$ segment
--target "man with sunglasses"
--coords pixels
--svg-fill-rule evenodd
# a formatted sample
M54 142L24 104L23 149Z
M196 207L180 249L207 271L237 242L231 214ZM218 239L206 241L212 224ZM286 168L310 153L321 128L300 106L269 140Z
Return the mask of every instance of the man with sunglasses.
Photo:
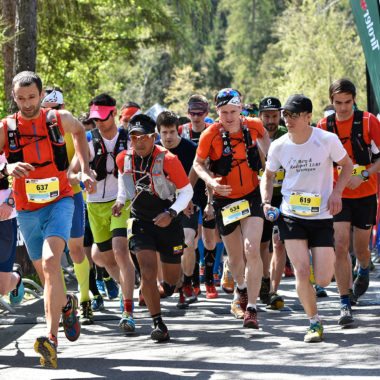
M128 148L129 143L127 130L122 129L118 130L116 123L116 100L108 94L103 93L94 97L89 103L90 109L90 117L98 127L90 131L89 152L90 167L96 173L97 187L97 193L87 195L87 206L89 222L94 241L98 249L92 252L93 261L100 267L105 267L107 271L116 281L120 283L123 309L119 325L123 332L132 332L136 329L133 316L134 266L128 251L126 221L129 216L128 204L120 211L117 218L112 213L112 208L117 197L118 187L118 173L116 163L116 157L118 153ZM79 183L81 175L74 157L69 174L72 183Z
M137 257L140 267L142 279L141 285L142 293L154 323L154 328L151 334L151 338L156 341L167 341L169 337L168 330L161 317L160 296L156 283L157 273L157 256L155 252L159 252L162 265L164 282L163 287L166 295L171 297L180 278L181 272L181 258L184 248L184 235L180 212L186 208L193 195L193 190L185 171L177 156L171 153L164 148L154 144L157 136L155 129L155 122L147 115L141 114L134 117L130 122L128 128L132 146L130 150L121 152L117 157L117 163L119 170L119 191L117 201L113 209L114 216L118 216L127 198L131 200L131 217L128 221L128 236L130 249Z
M322 341L323 326L317 310L316 295L310 279L310 265L309 248L312 254L315 282L322 286L327 286L331 281L334 271L334 244L333 215L337 214L342 208L342 192L349 179L352 168L352 163L337 136L310 126L310 122L312 115L312 101L301 93L289 97L283 108L283 113L288 133L271 143L266 164L266 168L261 181L261 189L263 209L267 220L269 220L267 212L275 208L271 205L276 171L282 167L285 171L281 192L283 196L281 207L281 214L278 221L280 237L285 243L286 250L295 268L297 294L310 321L310 325L304 337L305 342L318 342ZM333 162L336 162L343 168L333 190Z
M356 302L358 298L365 293L369 285L370 252L368 248L372 227L376 222L377 201L376 197L377 191L377 183L376 174L380 169L380 159L374 155L379 154L380 142L380 122L372 113L355 110L356 89L354 84L345 78L334 81L330 86L329 91L330 100L336 112L319 121L318 127L334 133L338 136L351 159L354 165L354 169L347 185L343 192L343 204L342 211L334 217L334 230L336 263L335 264L335 275L340 296L341 310L338 324L344 327L351 326L354 322L351 311L351 303ZM351 272L352 266L349 253L351 226L353 226L353 242L354 252L359 264L358 275L354 282L353 289L353 294L350 295ZM333 174L337 177L339 170L339 166Z
M257 173L260 160L257 145L260 145L262 151L266 154L270 143L268 135L260 120L241 118L242 104L240 91L230 88L226 88L218 92L215 96L216 107L220 122L212 124L201 136L194 164L194 168L197 173L213 191L213 206L215 210L216 222L228 255L229 268L237 284L237 292L241 308L245 311L243 327L258 329L256 302L259 293L263 268L259 248L263 225L263 218ZM208 168L208 160L211 160Z
M83 176L82 180L89 194L96 191L96 184L90 171L87 156L87 143L84 128L69 112L62 110L51 112L41 108L41 102L44 97L41 78L33 72L25 71L18 74L13 78L12 87L13 96L20 111L14 115L2 120L0 124L0 151L4 150L8 163L1 168L1 177L14 176L13 187L18 222L30 257L32 261L36 258L40 260L44 280L44 300L48 334L37 338L34 347L35 351L43 357L39 360L44 367L57 368L57 338L60 314L67 340L76 341L80 334L80 324L76 316L77 300L75 296L70 294L65 295L60 271L61 255L69 238L74 206L73 199L73 192L67 177L67 153L63 138L64 133L72 134Z
M204 269L206 292L206 298L210 299L217 298L218 294L214 283L214 279L213 275L216 256L216 225L213 213L208 204L205 182L199 178L194 187L195 201L200 207L202 216L202 237L204 248ZM201 133L211 125L205 122L208 112L208 101L205 96L198 94L193 94L188 101L188 116L192 122L179 126L178 131L179 135L183 138L189 139L198 145ZM196 248L196 261L193 276L193 285L197 295L199 291L199 276L200 254L198 248ZM185 280L185 286L189 281L186 275Z

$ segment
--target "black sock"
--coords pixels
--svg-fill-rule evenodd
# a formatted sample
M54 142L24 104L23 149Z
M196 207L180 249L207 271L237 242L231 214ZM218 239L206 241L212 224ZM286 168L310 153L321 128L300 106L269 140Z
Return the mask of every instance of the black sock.
M183 286L187 285L191 285L192 276L188 276L184 275L184 277Z
M193 285L194 287L198 287L200 286L199 271L199 266L200 256L198 248L195 249L196 257L195 264L193 273L192 278Z
M167 332L167 328L165 324L162 319L161 313L157 313L157 314L151 316L153 320L154 326L156 329L157 325L162 331Z
M90 270L89 277L89 288L93 296L99 296L100 294L96 284L95 270L93 266Z
M96 280L99 281L103 281L104 271L106 269L95 264L96 272Z
M216 247L212 250L204 249L205 267L205 283L209 285L213 285L214 284L213 275L213 270L215 262L216 252Z

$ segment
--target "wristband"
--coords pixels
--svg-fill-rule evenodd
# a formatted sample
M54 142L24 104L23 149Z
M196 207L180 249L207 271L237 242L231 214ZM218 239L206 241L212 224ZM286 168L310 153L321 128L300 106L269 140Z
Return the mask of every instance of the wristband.
M267 205L271 205L271 202L267 201L263 201L265 202L262 202L260 206L263 207L267 204Z

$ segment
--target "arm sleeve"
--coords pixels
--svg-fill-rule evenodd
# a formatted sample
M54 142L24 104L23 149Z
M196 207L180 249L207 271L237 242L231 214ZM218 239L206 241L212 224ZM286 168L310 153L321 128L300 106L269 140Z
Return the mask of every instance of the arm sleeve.
M127 197L124 185L121 174L119 172L118 179L118 190L117 197L116 201L122 203L120 204L125 204Z
M173 209L178 213L185 209L192 198L193 196L193 189L190 183L189 184L182 188L177 190L178 191L178 195L176 201L169 207Z
M376 145L378 148L380 145L380 122L373 114L369 114L369 134L370 138Z

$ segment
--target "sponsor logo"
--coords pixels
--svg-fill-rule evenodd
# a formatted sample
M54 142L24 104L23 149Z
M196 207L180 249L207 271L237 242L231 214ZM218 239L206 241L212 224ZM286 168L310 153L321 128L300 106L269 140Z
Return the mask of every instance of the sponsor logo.
M173 247L173 253L175 254L179 254L183 252L183 245L179 245L181 246L177 246Z
M380 45L378 39L376 38L375 31L373 27L373 22L371 18L370 13L368 9L367 4L365 0L361 0L361 7L364 12L363 16L366 26L369 38L370 38L370 42L372 50L380 50Z

